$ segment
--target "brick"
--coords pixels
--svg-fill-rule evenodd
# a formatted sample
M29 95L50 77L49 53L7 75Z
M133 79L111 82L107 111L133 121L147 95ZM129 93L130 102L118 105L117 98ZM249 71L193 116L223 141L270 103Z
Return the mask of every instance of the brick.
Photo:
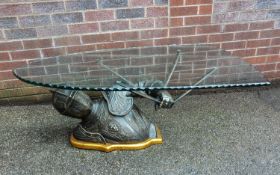
M228 5L228 11L243 11L254 10L255 8L255 2L253 1L230 1Z
M96 9L97 7L96 0L76 0L72 1L67 1L65 2L66 10L69 11L85 10L92 9Z
M149 18L150 19L140 19L132 20L130 21L130 25L132 29L138 29L149 28L153 28L154 26L154 20Z
M111 66L116 66L116 65L120 66L125 65L128 61L128 60L126 61L122 59L123 60L105 60L102 62L106 65ZM124 69L129 70L126 72L132 73L132 71L130 71L134 68L127 68L121 67L123 68L118 69L118 72L122 73L120 74L124 73ZM107 75L109 74L107 73L106 73ZM124 53L126 53L125 51Z
M196 6L193 6L189 7L171 7L170 12L171 16L183 16L192 15L196 15L198 11L198 8Z
M5 38L2 30L0 30L0 40L4 40Z
M124 48L125 46L126 45L122 42L114 42L116 43L111 43L97 44L97 50L108 49L109 49Z
M213 9L213 13L216 14L220 14L229 12L228 11L228 2L224 2L218 3L220 2L216 2L212 5L214 5Z
M35 95L41 94L44 93L44 94L49 93L47 89L35 87L36 86L31 87L27 87L25 86L19 89L15 87L11 86L13 87L8 88L10 89L5 89L0 91L0 99L2 98L6 98L10 99L6 101L10 101L12 103L10 100L12 99L16 102L19 102L12 98L14 97L21 97L23 103L21 104L26 104L27 98L26 96L30 97L30 95ZM35 96L32 96L34 101L35 100L37 99L33 97ZM29 98L28 100L30 100Z
M125 49L112 51L112 54L115 55L139 55L140 53L140 49L138 48L134 48L132 49L127 49L129 50ZM120 61L123 62L120 64L118 63L115 64L121 65L121 64L127 62L125 61Z
M68 36L70 37L66 37L56 38L54 39L55 45L56 46L66 46L75 45L79 45L81 44L80 39L80 37L78 36Z
M170 0L170 6L183 6L184 4L184 0Z
M130 9L117 9L116 11L116 15L117 19L121 19L134 18L140 18L144 17L144 8L134 8Z
M279 54L280 48L280 46L273 46L275 47L260 48L258 48L257 53L259 55L268 55L275 54Z
M198 34L213 33L217 33L221 31L221 26L219 25L210 25L206 26L198 26L197 28L197 32Z
M155 0L155 5L167 5L168 4L168 0Z
M256 50L257 49L248 49L244 50L234 50L232 53L232 55L235 55L243 58L244 57L255 56Z
M86 52L90 51L94 51L96 50L96 46L94 45L83 45L81 46L75 46L69 47L68 46L67 51L69 54L73 53Z
M251 40L247 42L247 48L253 48L260 47L269 46L270 44L270 39L264 39L262 40Z
M251 64L260 64L265 63L266 59L267 58L262 56L260 57L252 57L244 58L244 62L245 61Z
M280 35L280 29L275 29L273 30L269 30L261 31L260 36L262 38L270 38L279 37Z
M0 18L0 28L17 28L18 26L17 18L15 17L7 17L5 18Z
M209 42L221 42L228 41L232 41L234 36L233 34L217 34L213 35L209 35Z
M12 70L19 67L24 66L26 63L26 61L15 61L11 62L1 62L0 65L0 69L1 71Z
M3 72L0 72L0 80L8 80L15 79L17 78L13 75L12 71L7 71Z
M39 37L43 37L56 36L68 34L68 30L67 26L55 25L57 26L49 26L41 27L37 28L37 33Z
M63 12L65 10L64 7L64 3L62 2L42 2L40 3L34 3L32 6L34 14L35 13L50 13Z
M39 16L29 16L21 17L19 18L19 22L22 27L33 27L49 25L51 24L50 16L48 15L41 15Z
M253 39L257 39L259 35L259 32L257 31L253 31L255 32L248 31L250 32L246 32L236 33L235 35L235 39L238 40L242 40Z
M106 42L110 42L111 40L110 34L98 34L94 35L86 35L82 36L82 39L83 43L97 43Z
M246 24L226 24L224 28L224 31L227 32L228 32L243 31L248 30L248 26L250 25Z
M98 11L93 11L85 12L85 20L88 21L98 21L113 20L114 18L114 11L112 10L102 10Z
M31 28L26 28L28 29L15 29L7 30L6 29L5 34L8 39L18 39L33 38L37 37L37 33L35 29Z
M237 49L241 49L245 48L246 44L246 42L244 41L236 41L238 42L234 42L222 43L222 48L228 50Z
M8 52L1 52L0 55L0 62L5 61L6 61L10 60L10 56L9 56Z
M19 50L23 48L22 43L20 41L16 41L14 42L4 42L0 43L0 51L17 50Z
M153 46L153 40L143 40L139 41L130 41L126 42L126 46L127 48L132 47L140 47L149 46Z
M121 30L125 30L129 29L129 22L127 21L112 21L110 22L102 22L101 25L101 30L104 31L110 31Z
M273 55L271 56L267 56L267 58L266 62L271 63L280 62L280 55ZM280 67L276 68L278 69ZM278 66L278 64L276 65Z
M211 14L212 14L212 5L203 5L199 6L199 9L198 14L202 15Z
M139 32L119 32L115 33L112 33L112 41L122 41L131 40L135 40L139 39Z
M211 16L189 16L191 17L186 17L185 20L185 25L197 25L202 24L200 25L210 24L211 22Z
M163 66L159 65L155 65L151 67L151 66L145 68L145 72L148 74L152 74L153 75L157 74L158 75L162 75L166 74L165 69Z
M280 10L278 9L274 9L276 10L272 10L268 11L267 18L272 19L280 19Z
M52 15L52 19L54 24L61 24L76 23L81 22L83 21L83 17L82 13L78 12L76 13L70 13L60 14L56 14Z
M169 22L168 18L159 18L155 19L155 27L158 28L168 27L169 26Z
M275 70L276 68L276 64L265 64L261 65L255 65L256 69L262 72L267 71Z
M32 13L31 6L28 4L11 4L9 5L0 5L0 16L11 16L20 15L24 15Z
M166 7L150 7L148 8L147 9L147 17L159 17L168 16L168 8Z
M130 6L134 7L139 6L148 6L153 5L153 0L131 0L129 1L130 5Z
M246 12L241 12L239 18L240 21L250 21L261 20L265 20L266 18L266 12L264 11L250 11Z
M231 12L233 13L218 14L214 14L213 17L213 21L216 23L220 23L231 22L235 22L239 21L239 13L235 12Z
M157 38L167 37L168 34L168 30L166 29L158 29L154 30L149 30L141 31L140 36L141 34L141 39L144 39Z
M275 7L274 8L278 6L279 8L280 6L280 2L277 0L257 0L256 3L256 8L259 9L266 9L271 8Z
M277 70L280 70L280 64L278 63L276 67ZM280 72L278 71L279 74ZM278 75L280 75L278 74ZM274 76L274 77L276 77ZM278 76L278 77L280 77Z
M0 89L1 90L5 89L4 90L11 88L17 88L29 86L27 84L17 79L13 79L15 80L4 81L6 82L1 82Z
M52 47L52 39L37 39L35 40L27 40L23 41L24 49L28 49L41 48L45 48Z
M181 38L165 38L161 39L155 39L155 44L156 46L161 45L168 45L177 44L175 45L181 44Z
M40 54L39 50L29 50L25 51L19 51L11 52L12 61L13 60L18 60L29 59L40 58Z
M131 65L136 66L142 66L147 65L148 66L153 64L153 57L142 57L144 58L135 59L131 59Z
M46 57L51 57L65 55L66 53L65 48L49 48L47 49L43 49L42 52L43 56Z
M184 19L182 18L171 18L170 21L170 25L173 27L179 26L183 26L184 23Z
M249 30L255 30L268 29L272 29L274 26L274 21L267 21L265 22L260 22L250 23Z
M170 36L179 36L190 35L194 35L195 33L195 27L180 27L178 28L170 28L169 32Z
M123 7L127 7L128 5L128 0L119 0L121 1L117 0L119 1L115 0L98 0L99 8L112 8Z
M155 47L151 48L147 47L149 48L141 48L141 54L144 55L153 55L162 54L166 54L167 52L167 48L165 47Z
M277 80L278 78L276 77L280 77L280 71L269 71L267 72L263 72L265 78L266 78L270 81Z
M271 45L280 45L280 38L273 38L271 42Z
M212 4L212 0L187 0L185 1L186 5L190 5L203 4Z
M208 39L207 35L203 35L201 36L193 36L183 37L182 39L182 43L185 44L191 44L202 43L206 43L207 41L207 37Z
M87 23L85 24L79 24L69 25L69 31L71 34L84 33L89 33L98 32L99 30L98 24L96 23Z

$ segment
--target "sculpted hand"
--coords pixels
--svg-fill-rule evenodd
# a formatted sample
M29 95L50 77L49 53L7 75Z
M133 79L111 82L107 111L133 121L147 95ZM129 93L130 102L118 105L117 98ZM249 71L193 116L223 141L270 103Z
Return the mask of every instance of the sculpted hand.
M165 91L161 93L160 92L159 98L161 102L160 101L159 107L162 108L170 108L174 105L174 101L171 95L166 91Z

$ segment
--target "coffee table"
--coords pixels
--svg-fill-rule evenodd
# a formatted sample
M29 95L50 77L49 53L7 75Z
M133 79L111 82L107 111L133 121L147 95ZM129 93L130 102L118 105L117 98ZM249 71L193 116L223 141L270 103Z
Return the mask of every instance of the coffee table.
M53 105L57 111L66 116L82 119L80 124L74 129L69 142L75 147L85 149L93 149L108 152L116 150L133 150L146 148L154 144L162 144L162 137L159 128L149 121L143 112L133 102L134 96L140 96L148 99L154 101L155 109L166 108L172 108L180 100L188 94L194 89L202 89L225 88L257 86L262 86L270 84L261 73L251 65L223 50L209 45L173 45L169 46L118 49L75 54L35 60L29 60L26 66L18 68L13 71L14 75L19 79L27 83L48 88L53 94ZM103 97L96 99L92 99L87 95L86 91L99 91ZM174 91L181 94L176 96L172 95Z

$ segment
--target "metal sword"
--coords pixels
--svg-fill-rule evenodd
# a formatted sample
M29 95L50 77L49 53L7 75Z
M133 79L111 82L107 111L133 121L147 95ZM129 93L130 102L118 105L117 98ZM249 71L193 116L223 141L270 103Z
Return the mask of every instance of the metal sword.
M180 52L182 51L178 50L177 50L175 63L174 64L172 69L169 75L167 80L166 81L164 85L166 87L168 85L171 78L176 68L180 58L181 58L181 53Z
M214 67L216 68L212 68L214 69L212 70L203 77L201 78L203 79L201 79L193 85L191 86L196 86L206 79L207 78L217 70L217 67ZM193 89L191 89L187 91L180 96L175 100L174 99L174 103L175 103L191 92Z

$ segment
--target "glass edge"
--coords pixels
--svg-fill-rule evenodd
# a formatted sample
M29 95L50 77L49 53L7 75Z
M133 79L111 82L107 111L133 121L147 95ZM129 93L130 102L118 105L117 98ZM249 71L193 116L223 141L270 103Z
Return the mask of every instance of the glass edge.
M159 87L148 87L144 88L138 87L133 88L129 87L120 88L104 87L105 88L100 87L96 88L88 87L78 87L66 85L60 85L44 83L40 83L26 79L23 78L17 75L17 74L14 69L13 71L13 75L20 80L26 83L39 86L56 89L74 90L89 91L136 91L155 90L181 90L200 89L205 89L224 88L244 87L261 86L265 86L270 85L272 84L268 81L259 82L255 83L239 83L233 84L235 83L227 84L211 84L207 85L189 86L179 86Z

